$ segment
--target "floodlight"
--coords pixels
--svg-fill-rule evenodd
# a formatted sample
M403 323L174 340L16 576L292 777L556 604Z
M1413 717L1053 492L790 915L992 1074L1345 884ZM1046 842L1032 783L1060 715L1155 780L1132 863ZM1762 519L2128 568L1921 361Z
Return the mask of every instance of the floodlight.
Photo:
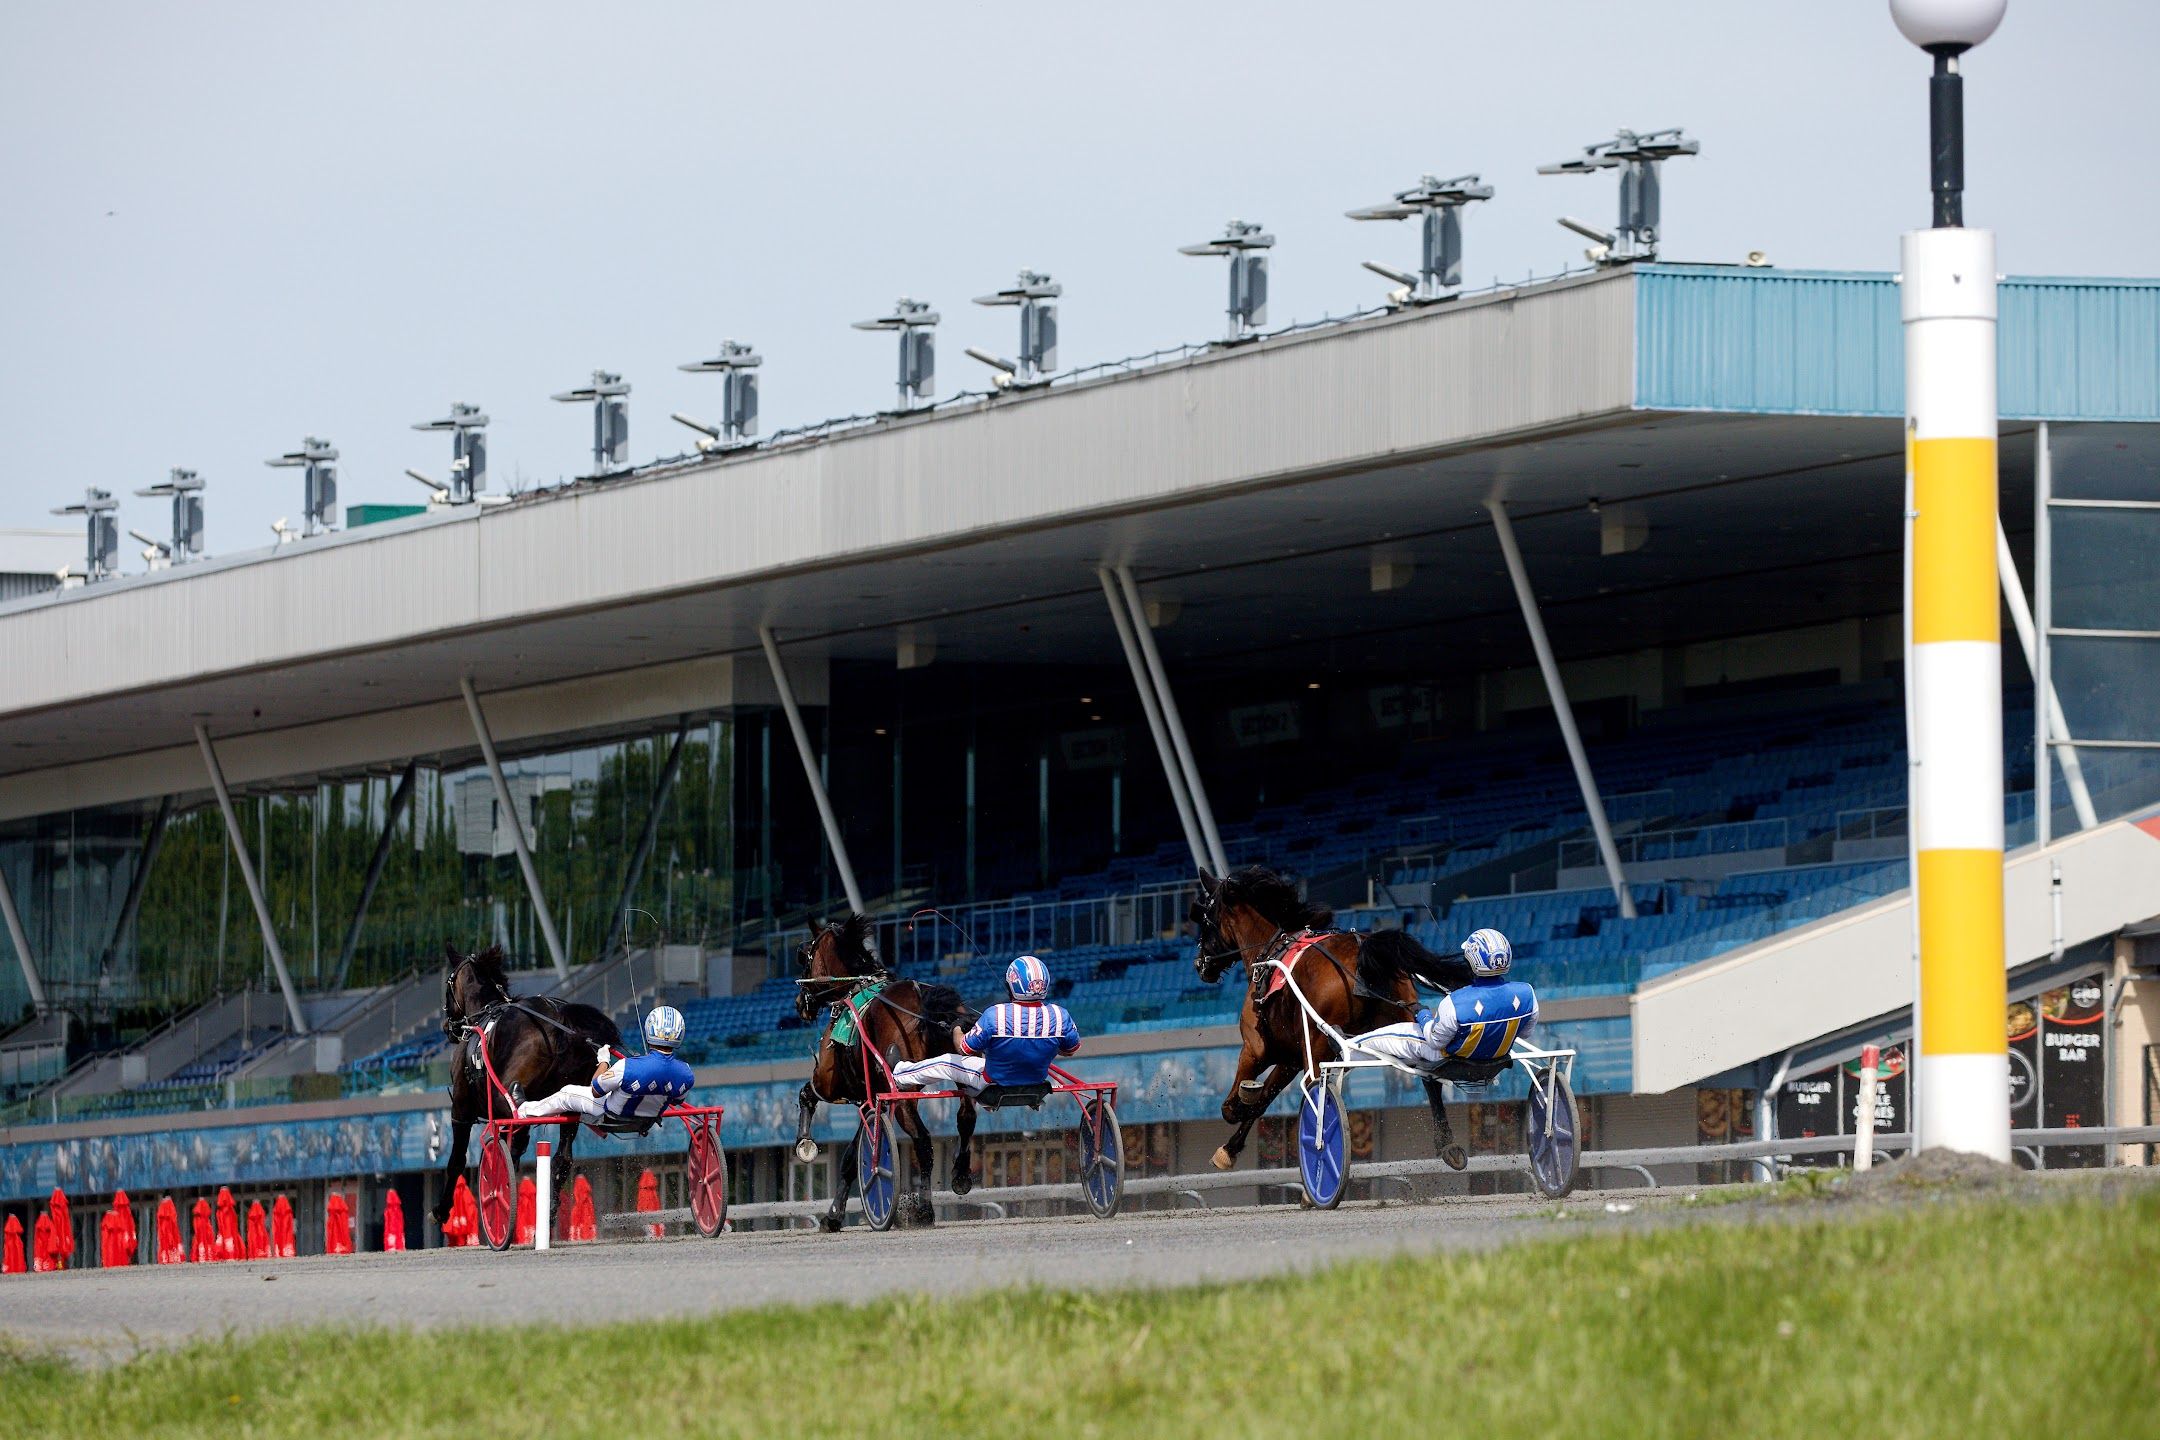
M85 583L93 583L109 578L117 573L118 549L117 502L109 491L86 487L83 501L51 510L53 515L79 515L85 518L86 552Z
M897 381L900 412L912 409L917 399L930 397L934 389L934 328L941 318L924 303L902 296L890 315L852 324L855 329L896 331L898 335L898 358Z
M419 431L452 433L453 437L453 457L448 485L442 485L417 472L408 470L408 474L437 490L438 497L450 504L470 504L486 486L486 442L483 432L490 418L475 406L462 402L454 402L449 415L432 421L415 423L412 428Z
M716 357L677 366L679 370L692 373L720 373L723 377L721 422L716 427L677 412L670 417L707 437L697 443L700 451L707 453L748 444L756 434L759 405L759 377L755 372L762 364L762 358L750 345L724 339Z
M1227 340L1232 343L1251 338L1254 332L1266 322L1267 258L1263 252L1274 245L1276 237L1262 232L1260 225L1234 219L1227 223L1223 234L1215 240L1181 247L1178 253L1190 256L1225 256L1229 258L1228 323Z
M1422 216L1422 245L1419 272L1416 277L1365 261L1365 267L1408 288L1410 303L1425 303L1446 298L1446 292L1462 284L1461 210L1469 203L1490 199L1495 191L1473 174L1442 180L1427 174L1414 187L1396 194L1391 203L1347 211L1347 217L1358 221L1393 221Z
M1961 54L1990 37L2002 20L2008 0L1890 0L1891 16L1904 37L1933 56L1934 68L1930 86L1931 183L1934 229L1963 226L1964 148Z
M1953 55L1982 43L1992 35L2006 13L2007 0L1889 0L1893 21L1908 41L1930 53L1943 48Z
M1581 155L1539 167L1539 174L1583 175L1614 168L1621 169L1618 222L1610 235L1582 222L1563 218L1561 225L1593 240L1596 247L1587 254L1597 264L1618 264L1655 259L1660 219L1660 167L1665 160L1699 153L1699 142L1685 137L1680 126L1648 132L1618 131L1614 139L1586 146Z
M153 542L161 552L164 563L183 564L203 557L204 508L202 494L204 483L194 470L175 467L169 470L169 480L133 492L139 497L168 498L172 501L172 529L170 542Z
M594 408L593 449L593 475L602 476L627 465L628 426L626 405L623 400L632 389L617 373L594 370L591 385L553 394L550 399L565 403L592 403Z
M326 440L308 436L300 449L264 462L272 468L304 468L304 514L303 535L310 536L336 528L336 471L333 463L338 457L338 451ZM273 528L282 543L292 537L281 520Z
M1020 337L1017 361L1007 361L971 347L966 354L1002 373L997 382L1000 388L1026 388L1048 384L1048 373L1055 369L1057 340L1056 306L1046 303L1062 294L1062 287L1048 275L1022 269L1015 285L986 296L976 297L973 303L991 307L1017 307L1020 313Z

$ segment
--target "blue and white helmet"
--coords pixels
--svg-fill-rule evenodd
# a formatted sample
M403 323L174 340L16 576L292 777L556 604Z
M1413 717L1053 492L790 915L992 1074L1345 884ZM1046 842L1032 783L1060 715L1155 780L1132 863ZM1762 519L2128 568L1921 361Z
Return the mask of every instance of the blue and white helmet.
M1041 1002L1047 999L1050 987L1050 980L1046 966L1042 960L1032 955L1024 955L1014 960L1007 968L1005 980L1013 1000L1025 1002Z
M1506 974L1511 967L1513 959L1512 947L1505 935L1494 929L1480 928L1461 944L1461 949L1473 972L1478 976L1488 978Z
M652 1049L671 1050L681 1042L685 1032L685 1021L680 1012L672 1006L661 1005L647 1014L643 1022L643 1034L647 1046Z

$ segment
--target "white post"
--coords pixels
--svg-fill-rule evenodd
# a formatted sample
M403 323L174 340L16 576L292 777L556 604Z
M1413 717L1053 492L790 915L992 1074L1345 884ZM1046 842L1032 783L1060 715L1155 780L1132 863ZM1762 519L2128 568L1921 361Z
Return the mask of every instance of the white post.
M781 660L774 635L770 627L761 625L758 632L790 730L851 910L859 915L866 912L841 832L800 712L792 686Z
M1875 1114L1879 1069L1879 1048L1870 1044L1863 1049L1859 1074L1859 1090L1855 1120L1855 1146L1853 1168L1855 1172L1865 1172L1871 1168L1875 1126Z
M1163 770L1197 871L1209 871L1213 861L1202 840L1184 779L1184 773L1174 754L1153 685L1139 651L1134 632L1134 620L1109 569L1097 571Z
M293 1033L301 1036L310 1032L276 934L269 907L258 877L217 756L205 726L198 722L193 728L226 828L230 852L237 864L258 919L265 947L280 985Z
M16 953L36 1015L41 1017L47 1013L48 1001L4 868L0 868L0 918L4 918L6 928Z
M1636 912L1602 802L1585 752L1504 502L1496 497L1485 502L1494 522L1506 564L1583 799L1609 880L1623 918L1636 919Z
M1126 601L1137 642L1158 696L1163 719L1187 782L1195 818L1217 875L1228 873L1227 859L1192 751L1147 619L1145 608L1129 567L1120 564L1115 572Z
M539 1139L536 1143L536 1210L535 1251L544 1252L550 1248L551 1230L551 1209L554 1190L552 1174L551 1141Z
M542 890L521 815L513 801L482 709L469 676L460 676L460 688L501 809L509 819L514 847L542 935L559 979L569 979L569 963Z
M2043 780L2051 750L2059 749L2066 782L2081 831L2096 828L2098 821L2077 754L2071 743L2066 718L2050 676L2044 679L2033 615L2026 598L2006 536L1998 519L1996 539L2002 590L2028 666L2035 679L2035 701L2038 714L2035 762L2035 806L2037 815L2041 799L2050 797L2052 775ZM2051 837L2046 829L2036 829L2036 836L2044 846Z

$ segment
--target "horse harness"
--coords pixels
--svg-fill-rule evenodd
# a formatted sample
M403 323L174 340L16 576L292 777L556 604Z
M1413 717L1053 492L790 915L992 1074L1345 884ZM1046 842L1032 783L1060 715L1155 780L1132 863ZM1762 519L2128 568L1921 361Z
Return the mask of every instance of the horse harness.
M1359 975L1337 958L1322 942L1339 935L1358 933L1343 931L1318 931L1306 929L1295 932L1280 931L1249 966L1250 994L1256 1013L1270 1000L1285 989L1286 972L1307 952L1318 953L1334 967L1350 996L1388 1005L1414 1015L1416 1007L1393 996L1380 994L1366 986Z

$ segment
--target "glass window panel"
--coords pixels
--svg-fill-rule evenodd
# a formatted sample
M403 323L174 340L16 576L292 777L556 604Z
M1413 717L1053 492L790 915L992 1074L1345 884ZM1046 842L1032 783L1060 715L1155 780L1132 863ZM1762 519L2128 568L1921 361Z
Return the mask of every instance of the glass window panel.
M2053 494L2059 498L2160 500L2160 425L2117 424L2113 425L2056 425L2051 427L2051 474Z
M2058 507L2052 510L2054 600L2052 624L2061 629L2160 630L2160 510L2083 510Z
M2052 648L2053 679L2072 737L2082 740L2160 740L2160 639L2091 639L2056 636Z

